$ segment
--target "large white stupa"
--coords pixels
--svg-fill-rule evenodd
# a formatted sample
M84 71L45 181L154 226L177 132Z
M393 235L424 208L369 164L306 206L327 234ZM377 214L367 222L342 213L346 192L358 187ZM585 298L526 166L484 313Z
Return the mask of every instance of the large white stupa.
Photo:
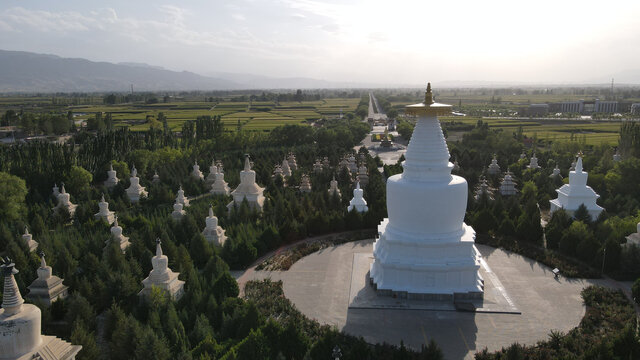
M14 268L14 264L8 260L1 266L4 279L2 309L0 309L0 360L25 360L36 359L59 360L73 360L83 346L73 345L54 336L46 336L41 334L41 311L37 306L30 304L25 304L13 275L19 272Z
M172 271L168 266L168 257L162 254L161 241L157 238L156 255L152 259L152 269L150 272L149 276L142 281L144 288L140 291L138 295L144 297L148 297L151 293L152 288L155 287L164 291L174 300L178 300L184 293L184 281L178 279L179 274Z
M573 215L580 205L584 204L587 209L592 220L595 220L604 209L595 203L599 196L592 188L586 185L588 177L588 173L583 170L581 153L576 160L575 170L569 172L569 184L566 184L555 191L558 193L558 198L550 200L550 212L551 214L562 207L569 215Z
M465 179L451 174L453 166L449 161L450 155L437 116L451 114L451 106L433 102L430 83L426 92L424 103L406 106L405 113L417 116L417 122L403 162L404 173L391 176L387 181L387 206L389 218L384 219L378 228L379 237L374 244L373 256L374 260L370 268L370 279L380 295L395 295L407 298L453 300L483 297L483 281L479 273L480 265L480 256L474 244L475 231L463 222L467 203L468 187Z
M251 169L251 166L248 155L245 160L244 170L240 172L240 183L236 189L230 194L233 196L233 200L227 206L230 212L234 205L234 204L239 207L244 199L246 199L250 207L259 211L262 211L265 198L263 194L264 189L256 184L256 175L255 171Z

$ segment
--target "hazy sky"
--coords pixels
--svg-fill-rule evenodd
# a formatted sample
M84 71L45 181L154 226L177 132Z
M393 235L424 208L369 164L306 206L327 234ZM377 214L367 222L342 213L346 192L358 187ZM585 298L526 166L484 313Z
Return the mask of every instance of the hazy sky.
M114 62L142 62L175 70L188 70L207 75L219 72L251 73L279 77L309 77L329 80L405 84L421 84L426 81L511 81L544 82L605 81L609 76L632 70L640 74L640 1L541 0L535 1L472 1L334 0L240 0L228 1L196 0L167 2L128 0L97 1L83 0L53 1L3 0L0 4L0 49L20 50Z

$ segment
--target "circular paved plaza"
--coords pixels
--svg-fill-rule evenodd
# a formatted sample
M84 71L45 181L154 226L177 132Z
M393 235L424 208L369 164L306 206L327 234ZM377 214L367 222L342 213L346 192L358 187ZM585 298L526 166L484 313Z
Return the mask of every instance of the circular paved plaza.
M546 339L551 330L566 332L578 325L585 311L580 294L582 288L600 282L596 280L566 279L561 277L556 280L548 267L516 254L482 245L477 245L484 259L502 285L521 314L457 312L457 311L376 309L350 308L350 288L354 259L361 253L371 253L373 240L364 240L326 248L299 260L287 271L256 271L249 276L254 279L270 278L283 281L285 296L293 302L300 311L322 323L333 325L347 333L362 337L370 343L383 342L398 344L402 341L408 346L419 349L422 344L434 339L442 349L447 359L473 359L473 354L486 347L490 350L496 350L516 342L523 344L534 344L538 341Z

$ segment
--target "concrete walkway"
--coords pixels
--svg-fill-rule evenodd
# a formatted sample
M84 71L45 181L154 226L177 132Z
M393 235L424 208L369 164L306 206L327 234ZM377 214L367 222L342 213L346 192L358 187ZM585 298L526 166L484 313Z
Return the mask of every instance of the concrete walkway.
M386 342L399 345L401 339L408 346L418 349L433 338L443 350L446 359L473 359L473 354L486 347L490 350L497 350L516 342L523 344L534 344L538 341L547 339L551 330L566 332L578 325L584 314L585 309L580 294L581 290L591 284L616 285L607 280L555 279L548 267L516 254L482 245L477 245L483 257L510 295L521 314L493 314L446 311L379 309L349 309L352 266L354 254L371 252L373 240L363 240L343 244L323 249L300 260L287 271L247 271L241 278L242 283L252 279L270 278L275 281L282 280L285 296L293 302L300 311L324 324L333 325L347 333L362 337L370 343Z

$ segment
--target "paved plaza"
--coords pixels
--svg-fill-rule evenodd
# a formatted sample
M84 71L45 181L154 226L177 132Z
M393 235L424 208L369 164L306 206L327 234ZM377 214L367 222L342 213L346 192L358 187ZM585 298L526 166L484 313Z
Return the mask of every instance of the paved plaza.
M300 260L287 271L257 271L244 274L253 279L269 278L283 281L284 293L302 313L324 324L329 324L352 335L361 336L370 343L385 342L399 345L401 340L408 346L416 349L433 338L443 350L446 359L473 359L473 354L486 347L490 350L497 350L513 343L530 344L546 339L551 329L566 332L578 325L585 311L580 294L581 289L591 284L603 283L597 280L554 279L551 269L541 264L516 254L482 245L477 245L488 267L496 278L491 281L503 287L508 299L521 314L505 313L477 313L453 311L449 309L438 310L362 308L350 307L353 297L350 293L354 263L354 259L362 258L362 253L371 253L373 240L364 240L339 245L323 249Z

